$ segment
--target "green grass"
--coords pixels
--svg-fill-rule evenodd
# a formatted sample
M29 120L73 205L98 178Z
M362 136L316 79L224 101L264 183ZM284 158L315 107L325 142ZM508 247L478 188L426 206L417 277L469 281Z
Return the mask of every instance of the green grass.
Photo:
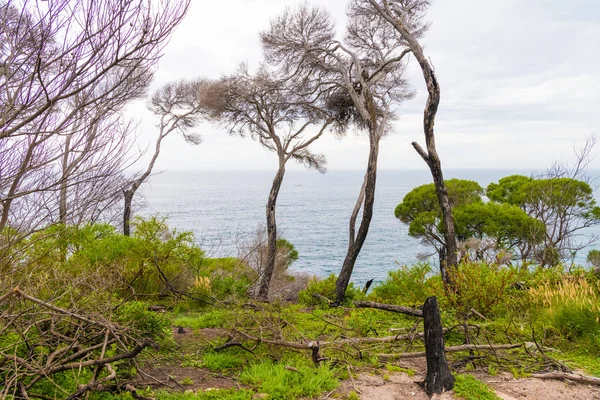
M231 318L232 314L229 310L217 309L213 309L201 313L189 315L183 315L175 317L171 323L175 326L179 326L193 329L212 328L224 327Z
M294 360L290 360L289 364L279 363L265 362L254 364L242 372L239 379L244 383L249 385L262 393L268 393L270 400L291 400L303 397L315 398L323 392L335 389L338 385L338 381L334 375L334 372L327 366L323 365L318 368L313 367L306 363ZM298 371L286 369L286 365L296 369Z
M491 389L483 382L468 374L460 374L455 376L456 380L454 390L454 392L458 398L468 400L501 400L492 389Z

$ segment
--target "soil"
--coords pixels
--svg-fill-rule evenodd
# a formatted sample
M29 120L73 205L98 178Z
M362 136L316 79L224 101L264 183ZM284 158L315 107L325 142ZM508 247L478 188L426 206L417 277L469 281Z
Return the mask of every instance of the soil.
M406 360L399 364L416 372L413 376L396 372L389 373L386 369L359 372L353 380L343 381L335 392L323 395L322 398L338 398L345 399L352 391L357 392L362 400L393 400L400 399L429 400L422 386L426 371L425 357ZM577 383L552 380L544 380L532 378L516 379L509 373L502 373L492 376L482 371L472 372L477 378L485 382L502 400L600 400L600 387ZM137 387L169 388L178 391L192 391L223 388L234 389L243 387L235 379L201 368L181 366L181 361L177 356L170 360L155 360L147 363L142 369L145 374L140 374L136 383ZM227 336L227 332L219 329L205 329L195 330L185 329L184 333L175 332L175 338L181 348L200 342ZM452 392L434 396L434 400L452 400L457 399Z
M473 374L488 384L502 400L600 400L600 388L578 383L536 379L535 378L515 379L508 373L496 376L481 374ZM361 373L353 381L344 381L339 390L341 397L345 398L352 391L356 391L362 400L383 400L402 399L429 400L420 384L424 379L424 374L418 373L411 377L404 373L383 373L378 374ZM452 400L457 398L450 392L435 396L432 399L441 400Z

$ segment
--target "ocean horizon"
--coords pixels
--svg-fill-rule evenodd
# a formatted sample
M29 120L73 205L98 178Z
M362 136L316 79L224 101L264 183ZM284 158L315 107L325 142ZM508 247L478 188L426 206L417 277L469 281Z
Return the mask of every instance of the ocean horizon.
M166 217L170 227L193 232L199 246L211 257L243 256L244 250L255 237L258 229L265 226L265 205L275 171L261 170L198 170L194 171L169 171L154 175L141 190L145 205L136 213L141 216L160 215ZM336 170L321 174L315 171L291 169L286 172L277 203L276 215L279 235L292 243L299 253L299 258L289 269L293 271L322 277L339 273L346 253L348 242L348 221L361 187L364 170ZM427 260L437 269L437 257L431 257L433 250L408 234L408 226L394 217L394 209L413 187L432 182L430 171L423 169L408 170L379 170L378 176L373 217L369 233L354 269L353 281L360 285L370 279L380 281L385 279L390 270ZM515 174L536 175L544 170L508 169L448 169L444 171L445 180L455 178L474 180L484 187L505 176ZM585 265L585 257L591 246L577 254L576 262ZM585 233L597 234L599 230L596 226ZM594 178L600 175L598 171L590 171L589 176Z

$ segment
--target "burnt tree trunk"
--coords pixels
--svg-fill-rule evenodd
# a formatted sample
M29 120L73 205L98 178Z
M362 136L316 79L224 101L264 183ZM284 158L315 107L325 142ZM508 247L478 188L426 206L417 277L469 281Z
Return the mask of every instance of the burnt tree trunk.
M455 380L449 369L445 355L443 331L437 297L430 297L425 301L423 309L425 349L426 350L427 372L425 383L426 392L430 395L437 394L453 389Z
M404 11L400 5L393 3L386 3L382 6L375 0L368 1L382 17L392 24L406 42L419 64L427 87L428 97L424 113L423 125L426 144L426 151L422 149L418 143L414 142L411 144L427 164L432 174L438 200L441 210L446 254L444 260L440 265L440 269L445 286L448 287L451 283L447 269L458 265L458 253L454 221L446 187L443 176L440 159L437 153L434 132L434 124L440 100L440 88L433 68L429 61L426 57L421 46L415 37L410 31L406 20Z
M267 300L271 279L274 272L275 266L277 247L276 211L276 204L278 195L285 173L285 164L280 161L280 165L273 181L266 207L267 230L268 240L268 246L267 263L262 273L258 296L262 300Z
M373 213L377 173L377 164L379 149L380 134L371 127L370 140L370 149L366 174L364 183L359 197L359 201L364 195L363 202L363 210L361 222L356 237L350 237L350 241L346 257L336 283L336 301L331 305L339 305L344 299L347 287L350 281L354 266L368 233ZM354 212L350 224L350 232L354 231L354 223L356 218Z

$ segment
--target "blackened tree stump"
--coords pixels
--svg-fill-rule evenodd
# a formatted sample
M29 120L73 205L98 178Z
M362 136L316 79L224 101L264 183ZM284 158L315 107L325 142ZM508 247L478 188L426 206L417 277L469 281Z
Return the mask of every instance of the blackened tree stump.
M427 373L425 383L426 390L429 395L438 394L453 389L455 380L449 369L445 354L443 331L437 297L428 297L423 306L425 349L426 347Z

